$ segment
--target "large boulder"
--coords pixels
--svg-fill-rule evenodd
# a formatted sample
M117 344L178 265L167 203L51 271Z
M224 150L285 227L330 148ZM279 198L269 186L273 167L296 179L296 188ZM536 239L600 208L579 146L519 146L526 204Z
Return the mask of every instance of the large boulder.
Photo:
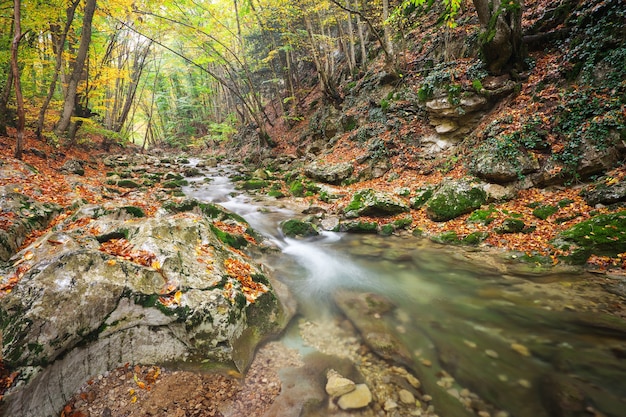
M471 172L478 177L487 181L502 184L518 180L524 175L538 171L540 167L538 160L531 155L523 151L515 152L513 157L503 157L492 147L487 147L482 149L475 154L471 164Z
M21 278L12 291L3 298L0 307L0 328L3 334L2 351L5 365L20 372L19 381L5 396L5 414L17 417L58 415L68 395L76 391L88 378L127 363L157 363L196 369L207 369L218 366L246 369L257 342L282 328L289 316L261 268L229 245L233 232L247 236L248 226L216 206L189 204L177 208L175 215L162 210L154 218L142 217L139 210L118 207L84 206L73 216L18 254L14 269L7 275Z
M376 191L372 189L363 189L354 194L350 203L344 210L346 217L351 218L362 216L387 216L409 211L409 207L405 201L391 194Z
M305 167L305 175L310 178L318 181L330 184L339 184L350 177L353 172L353 165L348 162L333 164L323 164L316 162L314 162Z
M598 204L602 204L606 205L624 201L626 201L626 181L622 181L607 185L603 183L596 184L594 188L589 190L584 191L581 195L589 205L594 206Z
M447 221L477 209L487 201L487 195L480 185L476 185L469 181L465 180L445 180L433 194L426 204L426 214L431 220L438 221Z

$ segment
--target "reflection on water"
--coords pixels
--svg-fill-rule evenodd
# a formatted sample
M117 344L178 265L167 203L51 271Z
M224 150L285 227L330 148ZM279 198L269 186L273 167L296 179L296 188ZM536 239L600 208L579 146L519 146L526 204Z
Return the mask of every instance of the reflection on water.
M332 295L341 289L382 294L392 301L397 309L381 318L386 323L388 331L402 340L412 355L414 368L429 392L442 390L444 402L464 387L513 416L594 415L626 416L626 324L610 315L583 312L596 309L602 300L589 300L573 291L565 292L579 278L566 275L552 277L552 284L538 284L510 273L503 273L492 257L435 246L425 240L371 235L345 235L329 233L310 239L288 239L281 235L278 226L281 221L298 215L286 209L273 207L262 208L248 197L237 192L225 174L216 175L208 185L187 187L186 193L196 198L218 203L246 218L253 227L270 238L281 251L281 256L273 256L269 261L277 276L289 286L300 303L301 314L311 319L337 314ZM298 337L288 330L285 340L302 348ZM442 380L440 376L449 374L451 378Z

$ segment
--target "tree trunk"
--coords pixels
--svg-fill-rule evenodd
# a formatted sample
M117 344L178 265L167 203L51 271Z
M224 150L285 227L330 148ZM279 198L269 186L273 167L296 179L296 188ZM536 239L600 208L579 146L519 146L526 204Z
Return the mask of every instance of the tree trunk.
M511 69L521 70L523 66L524 55L522 46L521 20L523 9L523 0L515 0L502 2L501 0L473 0L478 16L481 27L480 43L482 56L490 73L497 75Z
M96 0L86 0L83 21L80 44L69 81L61 118L57 124L55 131L59 136L67 131L71 121L71 117L75 108L77 87L81 78L88 51L91 38L92 21L96 7Z
M14 35L11 47L11 66L13 77L17 106L18 123L17 128L17 132L15 152L15 158L20 159L22 158L25 124L25 114L23 98L22 94L18 61L18 50L21 37L21 0L14 0Z
M7 131L6 126L10 123L11 119L8 110L8 102L10 98L13 84L13 74L12 70L8 72L6 83L4 87L0 96L0 135L7 135Z
M51 26L51 31L53 35L53 42L54 43L56 58L55 67L53 77L49 87L48 93L40 110L37 123L36 134L37 138L41 139L41 134L44 125L46 112L56 89L56 84L58 80L63 60L62 57L66 38L72 24L76 8L80 2L80 0L75 0L71 2L66 11L66 20L63 32L59 36L54 36L55 33L58 32L58 27Z

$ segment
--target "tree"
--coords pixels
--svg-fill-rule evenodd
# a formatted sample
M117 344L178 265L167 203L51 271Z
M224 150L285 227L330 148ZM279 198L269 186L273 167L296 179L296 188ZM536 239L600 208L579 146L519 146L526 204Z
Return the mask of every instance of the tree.
M16 158L21 159L22 157L25 123L25 118L24 103L22 93L18 60L18 51L21 38L21 0L14 0L14 35L11 47L11 65L17 105L18 120L16 141L15 154Z
M480 43L482 56L490 73L497 75L510 68L514 68L518 70L522 68L524 58L522 44L521 20L523 9L523 0L473 0L478 16L481 27Z
M57 124L55 131L59 136L67 131L71 121L71 117L76 108L77 100L77 91L79 82L82 78L84 66L91 40L92 22L96 7L96 0L86 0L84 11L83 21L80 44L69 80L66 95L62 112L60 119Z

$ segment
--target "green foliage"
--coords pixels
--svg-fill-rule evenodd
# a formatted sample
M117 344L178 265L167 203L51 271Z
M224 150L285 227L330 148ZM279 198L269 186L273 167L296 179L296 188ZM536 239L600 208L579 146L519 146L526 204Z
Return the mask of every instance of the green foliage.
M478 79L473 79L472 84L472 86L477 93L480 93L483 88L482 82Z

